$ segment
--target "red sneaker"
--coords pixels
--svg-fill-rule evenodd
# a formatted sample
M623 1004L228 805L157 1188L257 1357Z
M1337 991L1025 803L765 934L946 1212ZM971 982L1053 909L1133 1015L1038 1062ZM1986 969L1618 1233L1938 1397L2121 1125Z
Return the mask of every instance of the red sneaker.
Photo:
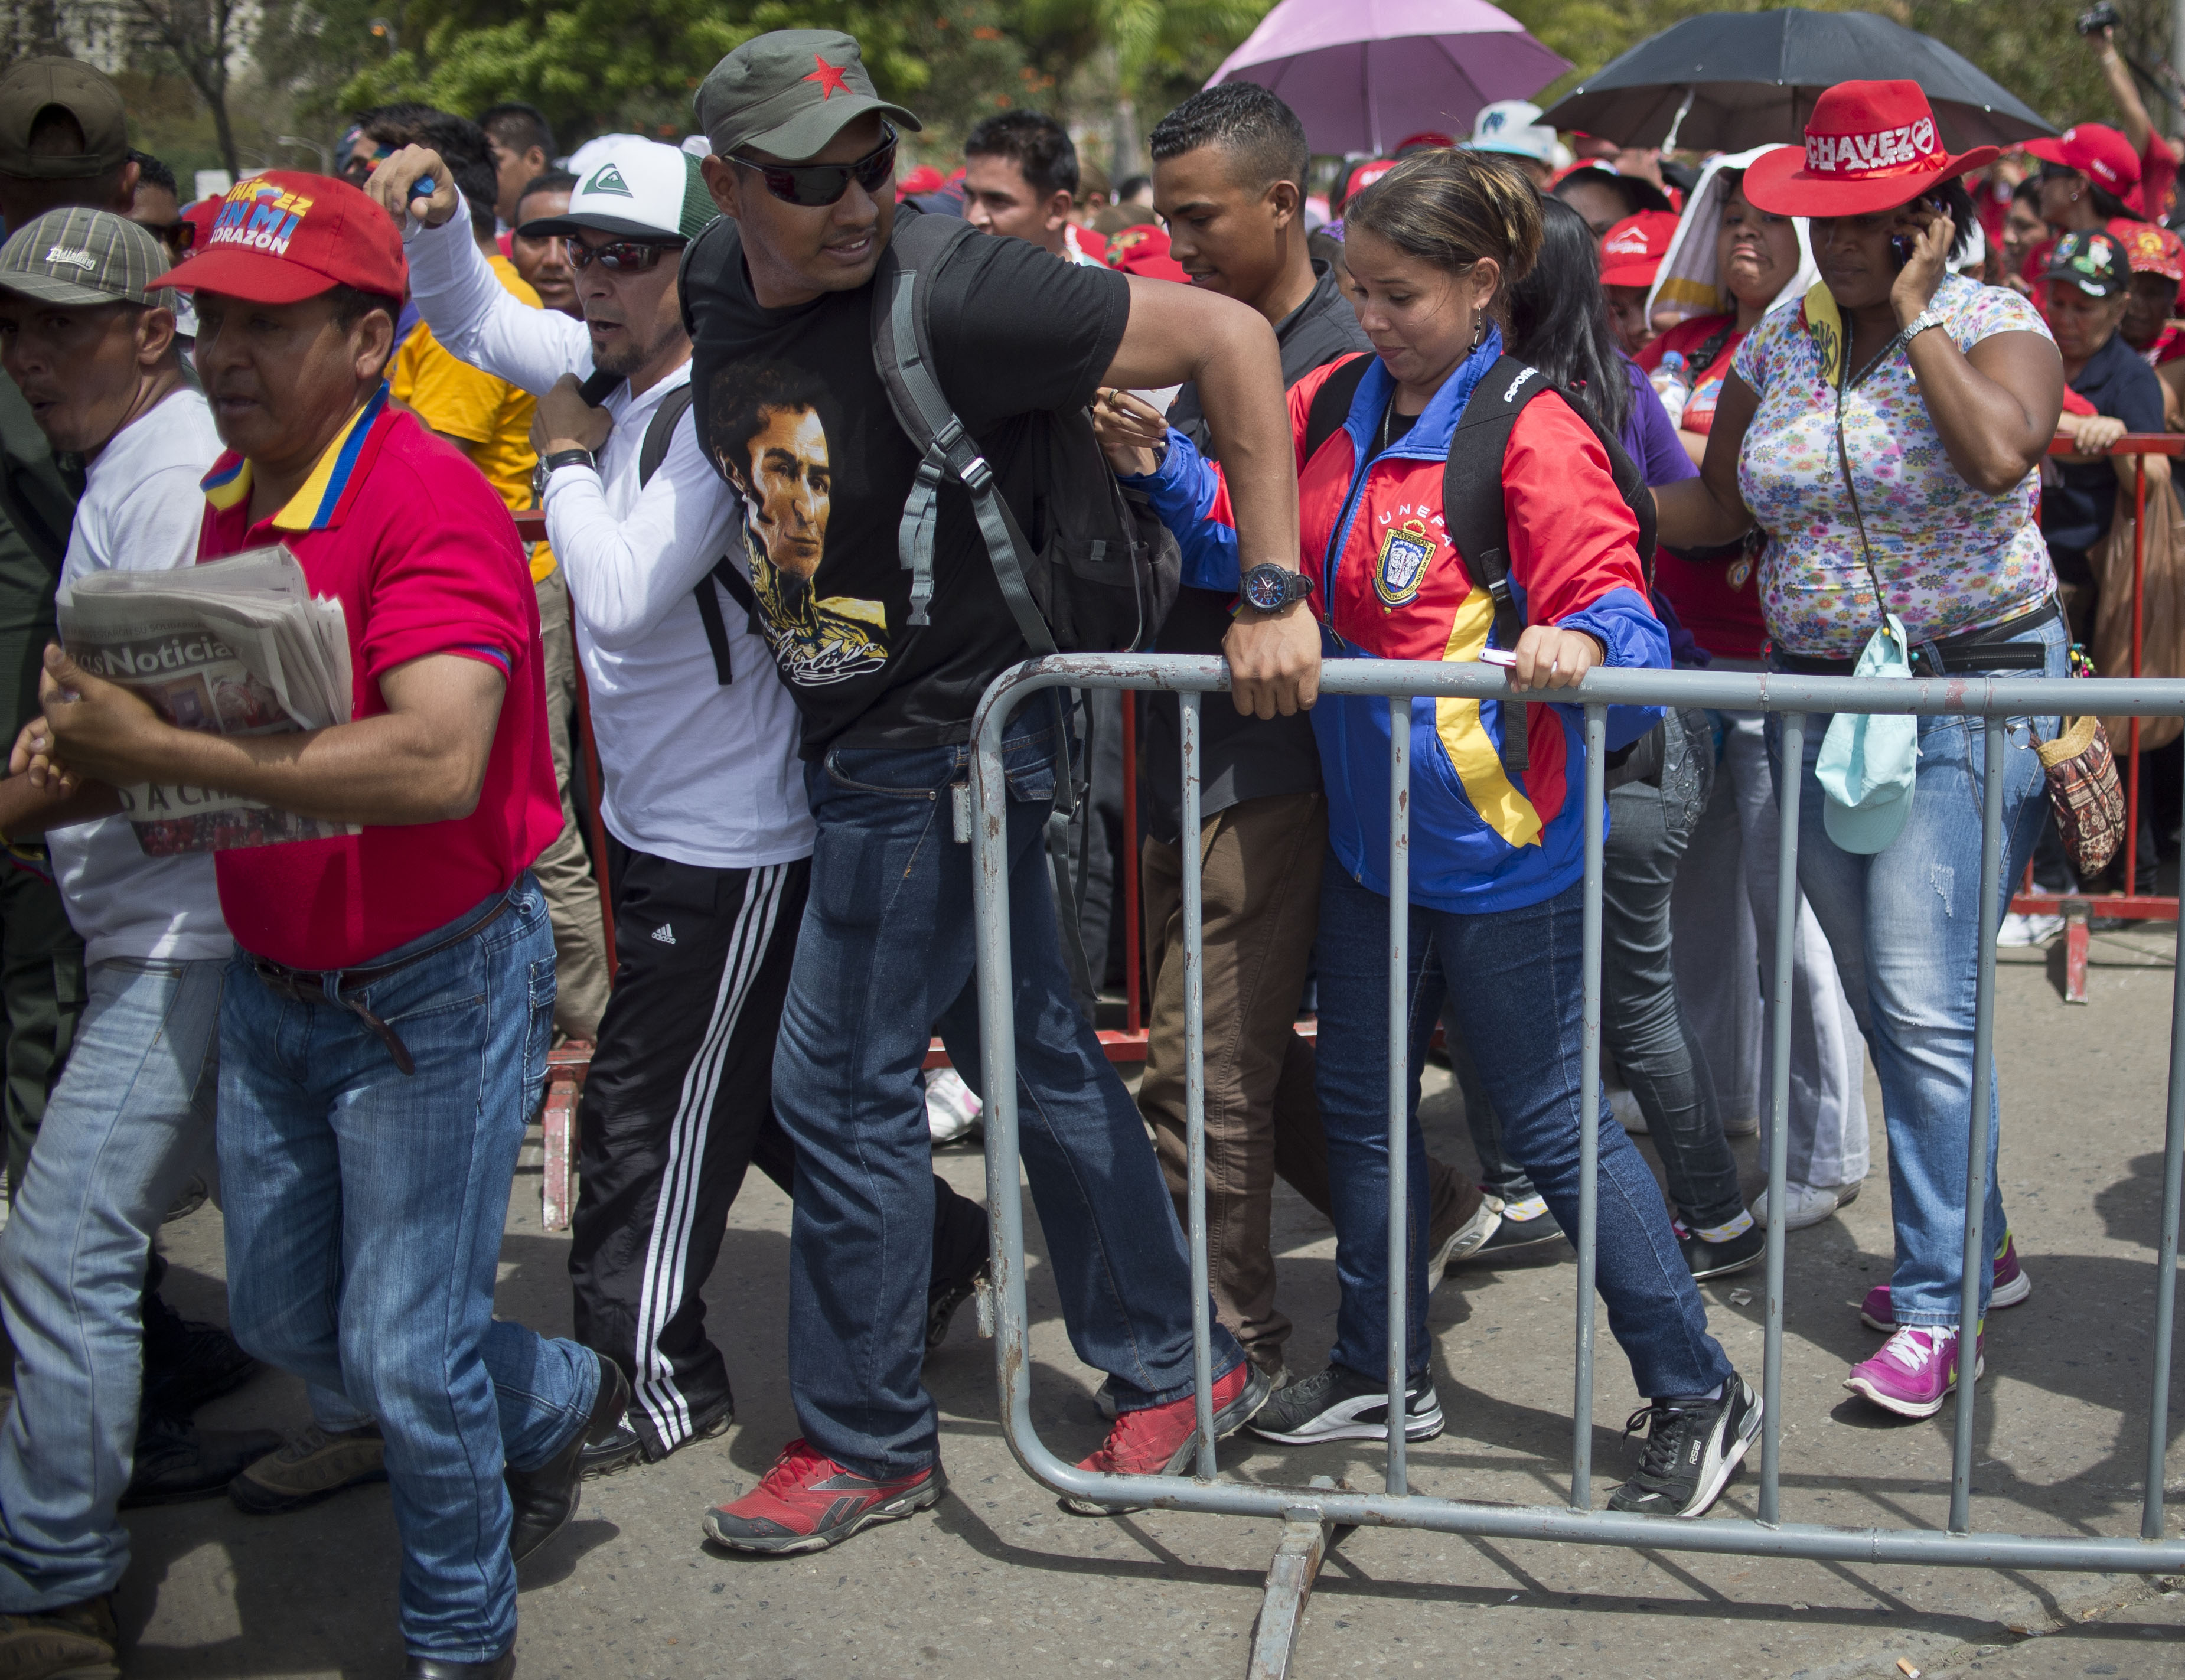
M773 1554L793 1554L826 1549L875 1524L906 1516L936 1504L947 1487L938 1463L904 1477L884 1480L866 1477L816 1452L801 1437L790 1442L755 1490L736 1501L709 1510L702 1522L706 1536L730 1549Z
M1176 1402L1119 1414L1103 1447L1079 1463L1082 1470L1124 1475L1173 1475L1183 1471L1195 1457L1197 1435L1196 1397L1188 1393ZM1266 1403L1272 1391L1269 1379L1246 1359L1212 1385L1215 1433L1219 1439L1241 1428ZM1100 1516L1124 1514L1144 1507L1065 1496L1062 1508L1075 1514Z

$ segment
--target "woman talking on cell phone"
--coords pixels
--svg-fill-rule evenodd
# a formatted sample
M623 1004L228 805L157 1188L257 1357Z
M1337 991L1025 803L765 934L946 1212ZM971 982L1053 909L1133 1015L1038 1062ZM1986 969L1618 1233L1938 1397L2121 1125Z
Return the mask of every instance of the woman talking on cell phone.
M1971 226L1962 176L1994 157L1993 147L1953 154L1942 143L1924 93L1910 81L1841 83L1816 101L1802 153L1785 149L1758 160L1745 176L1746 196L1763 211L1808 217L1820 280L1799 307L1771 313L1741 344L1718 406L1700 478L1658 492L1661 540L1686 549L1730 541L1756 523L1769 535L1759 583L1775 668L1807 674L2064 675L2068 640L2036 513L2038 465L2056 428L2063 368L2049 332L2025 298L1948 273ZM1847 715L1808 719L1801 776L1799 881L1833 946L1876 1064L1886 1108L1896 1253L1891 1282L1867 1297L1862 1315L1891 1339L1850 1372L1846 1386L1888 1410L1920 1418L1940 1410L1957 1379L1977 953L2003 906L1980 903L1984 720L1954 717L1882 719ZM2020 874L2042 819L2044 773L2033 745L2058 733L2056 717L2005 719L2004 881ZM1998 1255L1980 1290L1982 1313L2026 1296L1996 1188L1997 1102L1990 1086L1984 1229Z

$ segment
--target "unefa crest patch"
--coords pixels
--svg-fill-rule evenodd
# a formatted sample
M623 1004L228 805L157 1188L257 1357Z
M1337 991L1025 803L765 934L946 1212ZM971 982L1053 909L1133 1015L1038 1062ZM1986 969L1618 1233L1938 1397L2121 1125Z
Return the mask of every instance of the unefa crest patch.
M1383 602L1391 606L1405 605L1416 597L1437 545L1423 521L1414 517L1389 529L1380 548L1373 577L1376 593Z

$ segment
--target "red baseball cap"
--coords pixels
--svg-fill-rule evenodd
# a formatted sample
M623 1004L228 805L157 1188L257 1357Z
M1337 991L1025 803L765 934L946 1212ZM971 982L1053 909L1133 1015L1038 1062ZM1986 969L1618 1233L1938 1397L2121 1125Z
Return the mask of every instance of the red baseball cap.
M1756 208L1772 214L1825 218L1868 214L1900 207L1953 178L1986 165L1998 155L1998 148L1983 145L1953 155L1942 143L1925 93L1914 81L1847 81L1821 93L1805 127L1803 152L1786 146L1768 153L1747 169L1743 185L1746 197Z
M2121 132L2102 124L2078 124L2055 139L2035 139L2024 142L2023 150L2037 159L2076 170L2091 181L2136 209L2139 207L2138 192L2142 173L2139 156Z
M1121 229L1109 240L1109 260L1110 265L1127 274L1189 283L1190 277L1172 256L1169 237L1163 228L1141 223Z
M941 171L932 165L921 165L898 177L896 185L896 194L898 204L908 198L941 190L946 183Z
M2166 227L2127 219L2110 220L2105 228L2124 252L2132 273L2156 273L2176 283L2185 284L2185 242Z
M299 302L343 284L376 295L400 299L406 294L407 271L400 237L387 212L363 192L335 177L296 171L272 170L242 180L220 198L210 232L193 243L189 256L166 276L162 283L183 289L201 289L249 301L276 304Z
M1353 168L1347 179L1344 196L1345 204L1360 192L1394 168L1397 160L1393 158L1380 158L1362 162Z
M1681 220L1674 212L1641 211L1615 224L1601 237L1601 284L1619 287L1651 287Z

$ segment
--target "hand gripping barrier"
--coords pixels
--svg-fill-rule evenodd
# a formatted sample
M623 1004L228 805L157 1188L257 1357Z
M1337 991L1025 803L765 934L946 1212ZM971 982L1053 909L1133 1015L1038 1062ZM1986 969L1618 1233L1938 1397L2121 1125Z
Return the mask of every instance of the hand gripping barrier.
M2144 1494L2139 1538L1975 1532L1970 1519L1976 1375L1960 1370L1948 1525L1943 1530L1840 1528L1780 1521L1785 1206L1792 967L1790 940L1776 947L1761 1461L1757 1519L1662 1520L1591 1509L1598 1133L1583 1128L1570 1493L1567 1504L1519 1508L1411 1493L1400 1429L1388 1440L1384 1492L1357 1492L1326 1482L1292 1488L1219 1479L1212 1421L1204 1164L1199 848L1180 847L1185 942L1188 1214L1199 1443L1194 1476L1128 1477L1083 1471L1049 1451L1031 1423L1002 751L1003 725L1029 695L1057 686L1176 690L1182 702L1182 833L1199 831L1200 696L1227 689L1227 662L1203 656L1074 656L1023 663L995 679L975 717L972 783L975 913L998 1376L1003 1437L1028 1473L1056 1493L1104 1501L1284 1521L1253 1657L1253 1676L1285 1674L1299 1616L1333 1530L1367 1523L1488 1537L1819 1560L2149 1573L2185 1571L2185 1540L2165 1536L2164 1476L2185 1138L2185 964L2176 972ZM1613 704L1702 707L1780 713L1784 763L1802 763L1808 714L1849 712L2026 717L2087 709L2087 684L2054 678L1897 680L1598 669L1565 696L1584 706L1588 743L1584 890L1582 1112L1597 1113L1600 1095L1602 843L1607 706ZM1403 1416L1408 1084L1405 1067L1410 731L1390 730L1389 1125L1389 1416ZM1500 697L1508 692L1500 668L1473 664L1347 660L1323 667L1322 693L1384 695L1405 710L1412 696ZM1970 1131L1961 1323L1978 1322L1987 1130L1976 1119ZM1983 914L1999 900L2004 730L1986 728L1981 879ZM2098 710L2110 715L2185 714L2185 681L2102 680ZM1782 782L1777 929L1796 927L1800 778ZM1985 1094L1992 1065L1995 963L1992 927L1979 956L1972 1090Z

